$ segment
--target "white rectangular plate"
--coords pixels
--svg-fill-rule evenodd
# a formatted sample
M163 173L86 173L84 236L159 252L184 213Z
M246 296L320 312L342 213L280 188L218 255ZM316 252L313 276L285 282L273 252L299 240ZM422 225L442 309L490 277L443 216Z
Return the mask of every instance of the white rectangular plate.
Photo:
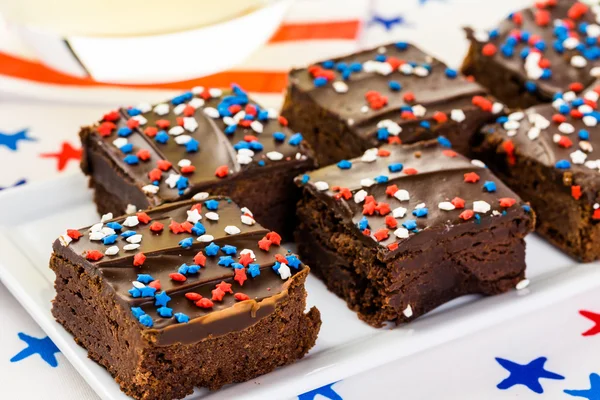
M488 298L469 296L458 299L409 324L394 328L374 329L363 323L346 306L344 302L328 291L320 281L309 276L306 286L309 293L309 305L317 305L321 312L323 323L317 344L303 360L249 382L228 386L217 392L198 390L188 399L208 399L221 398L254 399L287 398L464 336L562 300L600 285L600 263L579 265L534 235L528 237L527 264L531 285L526 289ZM106 370L87 358L87 352L76 344L73 339L51 316L51 301L54 296L53 283L54 275L48 267L52 241L67 228L79 228L97 222L98 216L84 177L78 174L0 193L0 279L46 332L101 398L108 400L127 399Z

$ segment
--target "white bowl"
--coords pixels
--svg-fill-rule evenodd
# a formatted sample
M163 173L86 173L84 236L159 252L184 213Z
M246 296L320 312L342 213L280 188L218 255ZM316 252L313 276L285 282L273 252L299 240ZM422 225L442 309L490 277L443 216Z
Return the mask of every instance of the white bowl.
M274 0L264 6L237 18L197 29L165 34L147 36L111 37L72 36L64 37L24 25L16 25L15 29L22 39L33 49L40 60L49 66L64 73L81 77L91 76L95 80L101 82L131 84L174 82L208 75L231 68L242 61L271 37L280 25L286 12L294 0Z

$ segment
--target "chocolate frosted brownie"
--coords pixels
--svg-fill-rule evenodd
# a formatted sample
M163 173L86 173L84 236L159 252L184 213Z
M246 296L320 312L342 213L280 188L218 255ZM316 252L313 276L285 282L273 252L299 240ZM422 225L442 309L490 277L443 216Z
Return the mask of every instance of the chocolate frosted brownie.
M467 36L471 42L471 46L462 68L463 73L473 76L497 98L511 107L527 108L542 102L551 102L555 93L589 86L600 74L600 48L597 41L600 36L600 27L598 23L598 6L590 7L581 2L570 0L544 0L535 2L534 6L512 13L495 29L488 31L475 31L467 28Z
M212 194L227 195L239 204L256 210L256 219L269 228L286 235L294 227L294 208L299 195L293 183L294 176L315 166L311 151L301 134L293 132L287 128L287 120L251 101L242 89L234 85L232 92L224 93L218 89L195 88L164 103L155 105L145 104L108 113L95 125L83 128L80 134L84 151L82 169L90 178L90 185L96 189L95 200L100 214L111 212L123 214L130 204L142 209L190 197L199 192L207 191Z
M572 93L559 94L553 105L541 105L500 118L497 123L485 127L477 140L481 142L475 147L475 153L487 162L497 175L523 198L531 202L537 214L537 232L569 255L581 261L590 261L600 258L600 129L597 125L600 117L596 104L600 87L579 97Z
M106 214L100 222L86 229L69 230L55 241L50 266L56 274L55 288L57 293L52 308L53 315L75 338L76 342L88 350L89 357L106 368L129 396L143 400L181 398L192 392L195 386L216 389L228 383L246 381L301 358L314 345L320 326L320 312L314 307L306 315L304 282L309 270L297 257L280 246L281 236L258 225L249 210L239 208L227 198L214 197L201 201L186 201L157 207L151 210L114 219Z
M478 161L473 162L431 141L412 145L389 145L366 151L362 157L317 170L295 180L305 191L298 208L300 223L297 235L299 253L331 290L338 295L369 324L379 327L384 321L406 322L452 299L465 294L478 293L489 295L505 292L524 280L525 262L525 237L533 228L535 217L530 208Z
M321 62L304 69L291 70L288 91L282 112L289 120L292 128L301 131L316 151L319 162L323 165L358 156L368 149L386 143L409 143L443 136L442 140L449 140L459 152L467 152L469 139L485 122L493 120L492 114L503 112L503 106L490 99L483 88L476 83L470 81L438 60L407 43L400 42L336 59Z

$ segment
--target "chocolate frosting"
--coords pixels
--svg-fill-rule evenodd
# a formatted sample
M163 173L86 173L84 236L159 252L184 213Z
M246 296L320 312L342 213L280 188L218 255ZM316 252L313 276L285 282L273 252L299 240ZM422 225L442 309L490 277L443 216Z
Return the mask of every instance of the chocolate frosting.
M594 121L588 126L582 118L574 118L569 115L561 115L565 122L553 122L553 116L561 116L551 104L532 107L524 111L524 117L519 119L518 127L509 131L504 127L506 123L496 123L485 126L482 130L483 135L497 134L501 136L504 142L510 142L514 147L516 154L532 159L548 168L557 168L557 172L561 171L570 175L573 184L582 186L584 196L590 196L590 201L597 201L600 197L600 146L600 128ZM568 161L568 168L558 169L556 163L563 163ZM587 132L589 138L584 140L579 137L581 131ZM521 113L517 112L508 116L514 121L514 116ZM548 125L544 129L540 128L540 119L543 125ZM532 137L532 130L536 130L537 134Z
M366 244L377 249L379 258L386 261L411 248L417 247L424 242L435 240L436 235L445 235L449 230L469 226L468 230L476 230L494 224L495 218L519 217L531 222L533 218L528 206L486 168L479 163L473 163L451 150L443 148L434 141L411 145L387 145L379 148L390 152L389 156L377 156L373 162L364 161L360 158L353 159L351 169L342 169L334 165L311 172L309 181L304 185L309 192L328 204L349 228ZM406 216L394 218L399 228L409 220L415 220L417 229L412 231L404 238L395 237L394 229L386 226L385 216L376 211L371 215L364 215L363 210L366 200L357 203L354 196L361 190L365 190L378 204L387 203L392 211L400 206L406 208ZM478 212L467 220L460 218L461 213L474 208L473 201L485 201L491 206L488 212ZM465 201L464 209L445 210L438 207L439 203L452 201L457 196ZM402 201L385 192L392 184L409 192L410 199ZM369 187L362 187L362 179L372 179L382 176L387 177L388 181L374 184ZM335 198L339 191L336 187L348 188L354 197L349 199ZM418 217L412 214L418 205L424 205L428 211L426 217ZM369 231L366 235L357 225L364 216L368 222ZM465 183L465 174L476 173L480 179L474 183ZM376 239L375 232L388 229L389 237L383 240ZM504 198L515 199L515 204L502 208L499 200ZM404 166L401 172L390 172L389 166L400 163ZM489 192L483 186L487 181L495 183L495 191ZM330 187L326 190L319 190L317 182L326 182ZM301 178L296 178L296 184L303 185Z
M240 89L223 93L215 89L194 88L192 91L162 104L167 113L158 115L153 106L142 104L137 107L119 110L115 129L108 135L100 135L99 124L92 127L92 138L94 144L105 150L105 154L140 188L153 184L148 175L151 170L156 169L158 160L168 160L172 166L163 172L159 184L159 191L155 194L145 190L150 206L183 198L187 198L216 184L223 183L242 176L249 178L256 172L279 167L283 164L290 166L310 166L314 164L311 149L288 128L285 119L280 119L272 110L268 111L247 98L246 94ZM132 118L138 118L145 122L132 129L132 133L125 139L133 145L132 156L142 149L150 151L150 159L131 166L124 161L126 154L113 144L120 128L125 127ZM247 107L251 107L264 115L258 122L258 114L252 121L255 128L242 126L242 120L238 121L235 131L226 133L226 128L234 122L233 117L240 112L249 115ZM252 158L239 161L234 145L247 140L258 142L262 149L255 148ZM188 186L180 191L177 187L169 187L165 182L170 175L182 175L189 179ZM176 135L167 133L172 128L181 124L186 115L197 123L197 128L184 129L183 133ZM185 145L175 143L177 138L186 135L199 142L198 151L187 151ZM147 128L156 128L169 137L166 143L161 143L144 133ZM232 98L236 98L231 102L242 108L232 116L225 118L223 110L228 108L223 105ZM182 172L180 160L187 160L196 169L191 173ZM185 114L174 104L193 105L195 109L191 114ZM219 178L215 171L220 167L227 167L227 175ZM159 120L168 121L170 126L163 129L157 126ZM278 140L272 135L277 132L281 133L283 138ZM218 115L208 116L207 111Z
M546 97L550 97L555 93L569 90L569 85L574 82L578 82L588 87L595 79L589 74L592 68L600 65L600 58L596 60L587 59L587 65L581 68L577 68L571 65L571 58L575 55L581 54L577 49L566 49L561 54L552 47L557 38L554 34L554 21L560 19L567 20L570 8L577 2L570 0L559 0L554 7L547 7L542 10L534 6L522 10L516 13L522 15L522 23L517 23L509 17L498 26L498 36L485 42L478 42L475 33L472 29L467 29L467 35L470 40L477 42L481 45L485 43L493 43L498 49L495 55L491 56L495 62L521 77L523 81L534 80L537 85L538 92ZM530 45L520 41L514 48L514 53L510 58L503 55L500 48L514 31L528 32L530 37L537 36L545 43L546 47L542 54L550 62L551 76L547 79L532 79L527 76L524 60L519 53ZM574 21L576 25L583 22L592 24L596 24L596 14L589 8L581 17ZM535 14L546 11L550 13L549 23L542 27L536 23ZM578 35L583 40L587 37L577 30Z
M347 79L343 79L339 70L333 68L335 79L320 87L316 86L309 69L293 69L290 74L290 83L303 92L307 93L320 106L346 123L351 131L363 138L370 139L375 146L378 121L389 119L399 124L403 130L400 136L405 143L416 140L413 136L421 121L428 120L434 127L439 124L432 118L435 112L449 113L453 110L464 110L468 120L474 118L484 120L489 119L492 114L472 104L473 96L486 96L486 91L478 84L467 79L461 75L450 77L446 76L447 65L412 45L407 44L401 49L392 44L333 59L334 65L358 63L363 64L363 70L352 73ZM426 66L430 73L426 76L419 76L414 73L406 74L397 69L386 75L364 70L364 62L374 61L379 54L421 67ZM370 91L375 91L387 97L389 103L380 109L369 108L365 96ZM402 119L399 114L405 107L420 105L426 108L424 115L414 119ZM334 81L347 83L348 91L344 93L337 92L332 85ZM401 84L400 91L393 91L389 85L391 80ZM405 100L404 95L410 92L414 94L416 100L409 102ZM430 139L437 136L432 130L430 135L419 136L419 139ZM450 119L445 124L456 122ZM501 106L498 112L503 110Z
M139 307L152 318L153 325L150 329L140 325L146 333L154 336L156 345L169 345L175 343L195 343L209 336L217 336L246 328L272 313L278 303L286 299L288 286L297 280L302 281L308 270L302 263L299 268L290 267L292 278L284 279L272 268L276 261L275 255L290 256L284 248L273 243L268 251L260 250L258 242L270 232L258 224L248 225L241 223L242 211L226 197L212 197L202 202L188 201L158 207L146 212L152 220L146 224L141 222L135 227L123 227L117 234L130 230L142 236L140 247L132 251L124 251L123 246L129 243L121 236L114 242L120 249L117 255L104 255L98 262L85 258L90 251L97 250L103 254L111 245L104 245L102 241L90 240L88 228L80 229L81 237L64 246L58 238L53 244L54 251L74 264L82 265L90 274L100 277L106 285L113 289L117 300L128 310L132 307ZM221 249L216 256L206 256L206 264L196 273L187 274L185 283L172 280L169 275L177 272L181 264L194 265L194 255L206 248L211 242L221 248L226 245L234 246L237 252L231 256L235 262L239 262L241 252L248 248L256 256L252 263L259 265L260 275L253 278L247 271L247 279L242 286L234 280L234 268L217 265L221 256L227 256ZM167 304L173 314L182 313L189 317L189 323L178 323L175 317L164 318L158 314L154 296L134 298L128 291L133 288L132 282L137 281L139 274L146 274L159 281L161 288L154 293L165 292L171 299ZM208 235L215 237L209 242L198 242L194 234L186 233L174 234L169 228L170 221L185 222L188 216L187 212L195 204L202 204L201 221ZM212 299L212 290L222 281L231 284L232 293L244 293L250 300L237 301L233 294L227 293L222 301L214 300L212 308L201 308L184 296L190 292L199 293L203 298ZM205 216L209 212L205 201L218 200L218 221L211 221ZM147 257L141 266L134 266L134 255L142 253ZM154 232L149 228L155 221L164 224L164 231ZM178 244L185 238L193 238L193 243L190 248L183 248ZM227 234L224 229L228 226L235 226L241 231L237 234ZM105 222L103 226L113 221L123 224L125 216Z

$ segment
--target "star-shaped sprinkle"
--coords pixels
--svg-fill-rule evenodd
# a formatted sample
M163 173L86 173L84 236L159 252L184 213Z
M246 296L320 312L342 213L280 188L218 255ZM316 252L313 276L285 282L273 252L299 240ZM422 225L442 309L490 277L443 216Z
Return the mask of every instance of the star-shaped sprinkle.
M600 314L589 311L584 310L580 310L579 313L583 316L591 320L595 325L586 331L582 333L582 336L593 336L600 333Z
M590 388L586 390L564 390L565 393L575 397L580 397L585 398L589 400L600 400L600 375L595 373L591 373L589 377L590 381Z
M7 134L0 131L0 146L4 146L13 151L17 151L17 146L18 142L23 141L36 141L37 139L28 136L28 129L24 129L13 134Z
M547 357L540 357L524 365L516 363L512 361L501 358L496 358L497 362L511 374L496 386L502 390L506 390L515 385L523 385L538 394L543 393L543 389L539 381L542 378L558 380L564 379L563 376L545 369L544 365L547 360Z
M63 171L67 165L70 160L78 161L81 160L82 152L81 148L76 148L72 146L67 142L63 142L60 151L55 153L45 153L39 154L41 158L57 158L57 171Z
M18 362L35 354L39 354L42 359L52 367L58 367L58 362L55 355L60 351L48 336L40 339L33 337L21 332L18 333L19 338L27 344L27 347L10 359L11 362Z

